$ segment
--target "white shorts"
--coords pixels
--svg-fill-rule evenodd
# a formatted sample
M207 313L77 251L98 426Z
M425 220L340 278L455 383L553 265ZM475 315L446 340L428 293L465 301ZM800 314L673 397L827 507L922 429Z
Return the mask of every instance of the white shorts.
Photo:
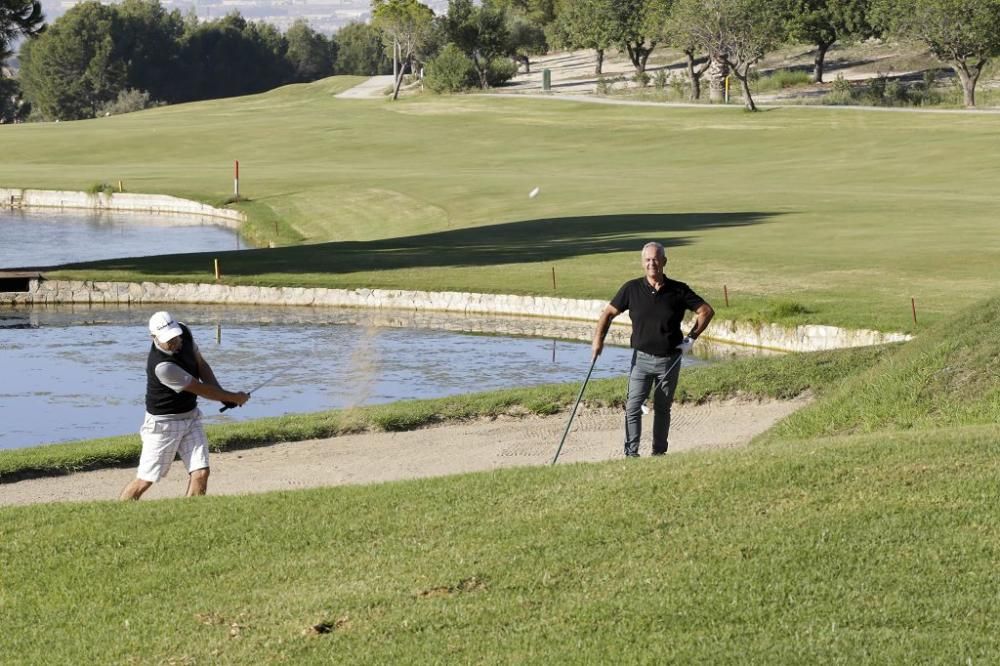
M155 482L166 477L176 454L179 454L189 473L209 467L208 454L208 442L202 426L200 410L194 409L191 417L173 420L159 420L147 413L140 431L142 450L136 478L150 482Z

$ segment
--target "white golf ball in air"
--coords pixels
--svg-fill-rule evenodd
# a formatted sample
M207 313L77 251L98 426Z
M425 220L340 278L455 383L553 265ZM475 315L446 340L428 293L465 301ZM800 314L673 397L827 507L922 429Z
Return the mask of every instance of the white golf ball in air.
M529 198L534 198L538 195L540 191L540 187L536 187L530 191L529 194Z

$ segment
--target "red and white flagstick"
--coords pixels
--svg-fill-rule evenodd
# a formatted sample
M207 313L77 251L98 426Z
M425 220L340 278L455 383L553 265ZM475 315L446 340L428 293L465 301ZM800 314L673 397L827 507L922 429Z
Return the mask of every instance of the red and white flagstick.
M235 166L234 187L234 196L235 200L239 201L239 160L234 161Z

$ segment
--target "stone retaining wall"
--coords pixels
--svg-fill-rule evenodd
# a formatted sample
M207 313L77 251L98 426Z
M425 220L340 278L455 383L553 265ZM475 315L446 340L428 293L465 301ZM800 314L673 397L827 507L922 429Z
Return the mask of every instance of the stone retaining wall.
M212 303L234 305L283 305L380 309L402 311L431 311L483 315L541 317L551 319L581 320L595 323L607 302L600 300L585 300L545 297L450 292L425 292L396 290L234 286L215 284L123 283L92 281L66 281L31 279L28 292L0 292L0 305L73 303L80 304L149 304ZM848 330L830 326L810 325L787 328L772 324L758 325L715 319L705 337L718 341L784 351L808 351L861 346L909 340L909 335L866 330ZM627 338L628 313L616 318L611 339Z
M241 211L215 208L198 202L165 195L129 193L91 193L71 191L58 191L0 188L0 207L29 208L82 209L104 211L139 212L205 217L213 218L230 227L236 228L246 219Z

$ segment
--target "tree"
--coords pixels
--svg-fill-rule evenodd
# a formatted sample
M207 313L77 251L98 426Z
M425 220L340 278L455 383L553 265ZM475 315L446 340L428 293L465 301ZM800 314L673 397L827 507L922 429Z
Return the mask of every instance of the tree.
M182 39L178 80L183 86L178 93L179 101L188 101L245 95L264 91L293 80L292 68L286 57L287 43L283 35L272 26L248 21L237 12L233 12L217 20L190 25Z
M510 49L514 60L524 65L526 73L530 73L530 56L544 54L547 50L548 46L545 33L542 27L520 15L514 14L508 14L508 30L510 38Z
M21 87L18 81L4 78L3 69L7 59L12 55L12 44L19 36L34 37L44 29L44 19L40 2L36 0L0 0L0 123L19 121L23 120L32 106L24 101L21 94Z
M449 40L459 48L471 59L479 77L480 87L485 89L490 86L495 60L510 55L510 37L504 10L490 5L474 6L471 0L449 0L449 9L443 20L444 28Z
M294 78L299 81L313 81L333 74L336 55L335 50L337 46L323 35L313 30L304 19L298 19L289 28L286 33L286 39L288 44L287 57L294 71Z
M684 14L685 9L681 6L675 6L668 19L666 28L669 43L683 52L686 60L686 71L690 86L690 98L695 101L700 99L701 93L701 79L712 63L711 58L705 57L699 64L699 45L691 26Z
M867 18L871 8L871 0L793 0L790 6L790 14L787 27L791 39L815 45L817 49L814 58L813 81L819 83L823 81L824 66L826 53L836 41L851 38L863 39L874 35L875 31Z
M334 36L333 40L336 46L336 59L334 68L337 73L368 76L392 73L392 61L387 59L381 45L378 31L367 23L353 22L342 27Z
M757 110L749 89L749 70L766 53L780 43L785 34L785 24L788 14L783 2L779 0L678 0L676 20L687 24L692 40L699 48L708 53L714 67L728 68L735 74L741 85L745 107L752 112Z
M669 17L673 0L612 0L612 31L615 41L628 55L638 76L644 74L648 59L657 45L665 39L665 26Z
M899 37L923 42L938 59L949 64L959 77L963 90L964 106L975 107L975 90L978 80L990 58L1000 55L1000 0L876 0L873 12L873 22Z
M11 54L11 47L15 39L21 36L31 37L40 33L44 28L44 19L41 4L38 0L0 0L0 67Z
M154 100L174 101L176 97L178 60L180 52L179 43L184 32L184 21L179 11L167 12L158 0L125 0L116 6L117 12L116 32L112 37L115 44L114 57L124 63L128 87L148 92Z
M92 118L100 106L116 98L126 81L125 65L114 59L114 44L111 36L115 31L117 16L115 8L102 5L96 0L89 0L73 7L38 37L25 43L20 50L21 65L20 78L25 95L32 103L34 112L47 119L73 119Z
M431 34L434 15L431 9L417 0L372 0L373 16L372 25L381 32L385 48L397 49L400 56L400 66L394 86L392 99L396 101L406 70L412 67L413 60Z
M605 52L615 44L615 24L612 0L575 0L567 5L558 15L556 20L549 28L549 40L558 47L569 49L593 49L596 55L595 74L601 75Z

